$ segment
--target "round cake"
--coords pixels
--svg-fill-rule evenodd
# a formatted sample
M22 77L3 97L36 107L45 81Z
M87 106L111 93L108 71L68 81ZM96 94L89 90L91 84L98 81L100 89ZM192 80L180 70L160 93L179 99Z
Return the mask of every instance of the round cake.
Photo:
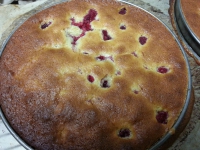
M199 28L200 20L200 12L199 14L200 9L199 0L194 0L190 1L184 0L180 0L181 9L184 16L185 20L187 23L190 29L194 32L195 36L197 36L199 40L200 38L200 32Z
M198 29L198 26L200 22L200 15L199 10L200 8L198 4L199 2L196 0L196 1L176 0L170 0L170 4L169 13L171 20L172 25L182 45L187 53L192 57L193 57L197 64L200 64L200 49L199 51L200 43L200 33Z
M0 60L0 104L3 112L10 125L23 140L34 149L43 150L61 149L70 150L135 150L148 149L169 132L173 131L173 127L183 109L188 93L189 69L182 50L171 32L157 19L145 11L135 6L113 0L71 0L51 7L36 14L23 23L13 34L5 47Z

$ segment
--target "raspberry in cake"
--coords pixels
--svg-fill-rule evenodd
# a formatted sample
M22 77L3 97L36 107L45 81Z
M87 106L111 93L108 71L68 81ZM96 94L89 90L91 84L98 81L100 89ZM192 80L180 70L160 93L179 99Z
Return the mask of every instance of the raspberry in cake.
M45 23L41 25L41 29L45 29L46 28L50 25L51 25L52 22L49 21L47 24L45 21Z
M90 25L93 20L94 22L96 15L97 17L97 11L93 9L90 9L87 15L85 15L82 22L76 22L74 18L71 18L71 25L79 27L82 31L82 33L78 36L72 36L73 41L72 42L73 45L76 45L76 43L79 39L79 38L83 37L86 33L88 31L92 31L91 25Z
M168 72L170 70L164 66L160 66L162 67L159 67L157 71L158 71L158 72L163 74Z
M164 111L158 111L156 117L157 121L160 123L167 124L168 113Z
M120 28L122 30L126 30L126 26L125 25L121 25Z
M106 41L112 39L110 35L109 35L107 30L102 30L103 40Z
M88 75L88 78L89 82L92 82L90 83L94 82L95 79L94 78L92 75Z
M125 6L124 8L120 9L119 14L124 15L125 15L127 10L126 10Z
M147 38L145 36L141 36L140 38L139 36L139 41L141 45L143 45L147 42Z

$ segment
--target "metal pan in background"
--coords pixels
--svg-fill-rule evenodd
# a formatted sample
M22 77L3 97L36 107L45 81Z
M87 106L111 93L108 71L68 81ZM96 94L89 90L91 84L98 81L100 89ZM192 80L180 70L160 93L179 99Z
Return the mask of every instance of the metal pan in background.
M160 21L172 35L175 40L177 43L182 53L186 63L188 71L188 86L187 93L186 97L185 104L177 120L174 124L172 128L170 129L175 130L178 128L182 121L185 115L188 108L189 102L190 104L190 99L192 91L192 85L190 69L189 63L185 52L182 46L179 41L170 29L161 21L156 17L144 9L131 3L127 2L123 0L118 0L118 1L138 8L144 11L149 14L153 17ZM25 142L20 137L13 129L6 118L0 106L0 117L1 117L3 122L7 128L13 136L25 149L29 150L33 150L33 148L32 148ZM171 130L169 130L158 142L153 145L152 146L149 150L154 150L159 149L162 145L166 143L169 138L173 135L171 132ZM1 55L9 40L12 35L19 27L22 24L30 17L29 15L28 18L27 18L22 21L21 20L19 25L14 28L8 37L3 43L0 48L0 55ZM60 0L60 2L53 2L38 10L34 12L31 16L39 12L50 7L68 0Z
M190 26L188 24L184 15L181 5L181 0L175 0L174 9L174 15L175 23L177 31L178 34L183 42L185 42L188 47L188 48L192 54L195 58L196 60L200 61L200 39L198 39L198 38L192 30Z

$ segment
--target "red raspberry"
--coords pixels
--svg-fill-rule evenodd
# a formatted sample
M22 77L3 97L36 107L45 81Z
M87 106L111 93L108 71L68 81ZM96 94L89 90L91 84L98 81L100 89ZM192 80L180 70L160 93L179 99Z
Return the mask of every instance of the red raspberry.
M142 45L146 44L147 40L148 39L144 36L140 36L142 37L139 37L139 41L141 45Z
M122 8L119 12L119 14L124 15L126 14L126 8Z
M102 30L103 37L104 41L106 41L111 39L110 34L109 36L107 30Z
M87 79L88 77L88 82L89 80L92 84L93 83L95 79L94 78L92 75L88 75Z
M156 118L158 122L158 123L167 124L168 112L162 111L158 111L156 117Z
M159 67L157 70L158 72L163 74L167 73L169 69L163 66Z

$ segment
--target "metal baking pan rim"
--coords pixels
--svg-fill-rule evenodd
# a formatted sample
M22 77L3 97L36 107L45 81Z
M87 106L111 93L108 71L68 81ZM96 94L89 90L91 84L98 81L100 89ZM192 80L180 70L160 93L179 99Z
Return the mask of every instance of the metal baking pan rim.
M176 28L179 35L184 42L188 44L186 45L192 48L192 51L190 48L190 50L194 56L197 60L200 60L200 40L198 38L187 23L187 22L185 18L182 10L180 1L182 0L176 0L174 6L174 16Z
M187 66L188 72L188 87L187 94L184 106L178 118L172 127L175 131L180 124L187 110L188 106L190 102L191 93L192 89L192 82L190 68L189 62L185 52L182 46L179 41L174 34L165 23L164 23L154 15L149 12L146 10L134 4L127 2L123 0L116 0L118 1L126 4L131 5L144 11L149 14L153 17L157 19L160 23L166 27L166 28L171 34L179 46L180 50L181 50L185 61ZM10 132L14 137L25 149L29 150L33 150L33 148L32 148L23 141L12 128L6 118L0 106L0 115L2 118L2 120L5 125ZM165 143L172 135L172 134L169 130L160 140L153 145L151 146L149 150L155 150L157 149ZM11 37L14 33L30 16L29 17L24 20L14 28L10 35L9 35L3 43L0 49L0 57L3 52L3 51ZM59 4L63 2L70 1L68 0L60 0L62 1L52 3L35 12L31 15L32 16L39 12L48 8L55 5Z

